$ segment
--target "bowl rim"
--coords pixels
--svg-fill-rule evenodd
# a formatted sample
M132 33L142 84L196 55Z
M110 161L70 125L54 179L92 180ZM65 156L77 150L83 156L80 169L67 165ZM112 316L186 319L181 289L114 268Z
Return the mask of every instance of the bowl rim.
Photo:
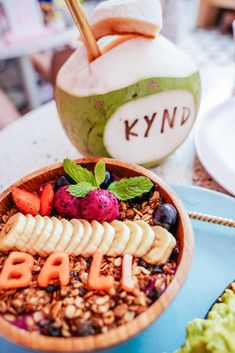
M144 312L131 321L108 332L99 334L93 336L68 338L41 336L36 336L27 331L17 328L0 316L0 335L13 343L35 350L51 352L56 350L58 352L82 352L106 349L116 346L139 334L157 319L164 311L177 295L186 279L191 265L194 248L194 239L192 226L186 210L181 201L173 190L158 176L154 173L140 166L115 159L107 158L83 158L74 160L78 164L94 164L99 160L103 160L108 165L119 166L136 172L147 177L160 186L171 199L176 207L180 217L183 230L183 236L184 244L182 250L181 257L177 267L177 270L171 282L167 287L163 294ZM18 187L22 184L51 171L54 171L62 167L62 163L59 162L30 173L13 184L0 194L0 204L11 192L14 187Z

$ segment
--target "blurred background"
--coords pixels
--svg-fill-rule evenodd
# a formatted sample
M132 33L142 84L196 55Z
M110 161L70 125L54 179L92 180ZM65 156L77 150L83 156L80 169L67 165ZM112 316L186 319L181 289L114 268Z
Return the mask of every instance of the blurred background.
M76 47L76 38L78 34L70 15L63 0L0 0L0 130L26 113L53 99L55 81L58 70ZM221 85L221 94L229 87L234 84L235 76L234 70L235 64L235 46L233 42L232 25L235 18L235 0L162 0L164 15L164 24L163 33L194 59L202 74L203 88L208 91L215 86ZM88 0L83 2L85 10L88 15L91 10L99 1Z

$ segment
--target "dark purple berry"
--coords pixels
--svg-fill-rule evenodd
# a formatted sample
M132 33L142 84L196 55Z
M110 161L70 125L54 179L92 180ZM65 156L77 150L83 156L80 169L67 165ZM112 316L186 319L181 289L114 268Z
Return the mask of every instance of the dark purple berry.
M64 186L72 184L71 183L71 182L68 178L68 177L63 175L59 177L58 178L56 181L56 187L57 189Z
M96 334L96 331L91 321L86 321L78 323L77 330L77 335L81 337L89 336L92 335Z
M62 336L61 332L61 328L54 327L53 323L51 323L53 322L49 323L48 330L48 335L54 337L60 337Z
M175 261L176 262L177 262L180 252L179 247L177 244L173 250L171 257L171 260Z
M82 286L79 290L79 296L83 297L87 292L87 290L83 287Z
M138 266L140 266L146 269L150 269L148 268L152 265L149 264L141 258L140 257L138 264Z
M149 298L153 301L154 301L159 298L162 293L163 293L164 289L164 287L157 288L155 287L156 279L157 278L151 277L147 286L145 290L148 297Z
M106 169L105 175L105 179L104 181L100 186L101 189L107 189L109 185L113 182L114 182L114 178L112 174L107 170Z
M153 290L149 292L147 296L153 301L157 300L159 298L163 291L161 288L154 288Z
M173 229L176 224L177 220L177 212L175 208L175 207L170 204L166 203L162 204L161 204L154 210L153 215L153 221L154 225L159 225L169 230Z

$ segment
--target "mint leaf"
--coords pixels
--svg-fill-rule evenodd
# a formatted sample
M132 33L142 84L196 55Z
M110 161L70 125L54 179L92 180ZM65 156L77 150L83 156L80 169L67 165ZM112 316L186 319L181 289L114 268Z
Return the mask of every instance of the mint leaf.
M125 201L141 195L145 192L146 192L150 191L153 186L153 184L148 178L143 176L138 176L140 177L124 178L122 179L109 185L108 190L114 194L120 200Z
M83 166L78 165L70 159L66 158L63 163L63 167L65 172L76 182L78 183L83 182L89 183L95 186L96 185L95 178L92 172L88 171L87 169L82 167Z
M79 198L83 197L89 193L91 191L96 189L96 186L90 184L90 183L85 182L81 182L76 185L73 185L69 186L68 190L71 195Z
M105 178L105 174L106 170L105 163L101 160L97 162L95 166L94 171L96 183L98 187L104 182Z

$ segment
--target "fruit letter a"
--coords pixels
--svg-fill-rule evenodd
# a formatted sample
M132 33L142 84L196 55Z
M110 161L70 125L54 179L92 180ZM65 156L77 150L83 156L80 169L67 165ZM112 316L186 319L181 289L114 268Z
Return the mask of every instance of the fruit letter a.
M61 285L64 286L68 285L70 279L69 258L67 254L63 253L54 253L49 256L44 265L38 277L38 285L43 288L47 287L51 279L59 278Z
M0 275L0 289L21 288L27 287L30 283L32 276L32 271L34 260L32 256L28 254L20 252L12 252L7 259Z

